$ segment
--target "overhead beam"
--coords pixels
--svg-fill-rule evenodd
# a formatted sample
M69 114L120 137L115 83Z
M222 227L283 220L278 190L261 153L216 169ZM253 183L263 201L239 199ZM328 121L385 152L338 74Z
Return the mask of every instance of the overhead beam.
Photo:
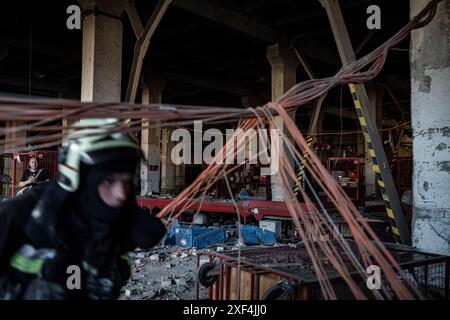
M346 64L352 62L356 60L355 54L353 48L342 14L339 4L334 0L319 0L322 5L325 9L327 14L335 40L335 41L342 64ZM335 11L338 10L338 12Z
M296 10L291 10L285 15L283 15L276 20L276 24L282 26L280 25L285 25L295 23L310 21L314 20L316 24L320 19L326 21L327 17L322 10L312 10L304 11L303 14L299 14ZM360 1L342 1L342 9L352 9L359 6L364 6Z
M215 1L201 0L174 0L173 5L182 9L203 17L249 36L255 39L269 44L273 44L288 36L273 26L248 14L233 8L224 6L219 4ZM297 43L303 53L308 56L328 64L337 64L338 61L334 55L327 50L311 44L298 40Z
M217 3L217 1L199 0L175 0L173 4L175 6L190 12L226 26L268 43L275 43L284 36L269 24L266 23L248 15L234 8L223 6Z
M317 78L310 66L302 56L295 47L291 47L291 48L304 69L308 76L311 80Z
M126 101L133 103L135 100L137 91L139 84L143 63L144 58L147 52L151 38L155 32L162 18L173 0L160 0L157 5L146 25L142 30L135 45L134 55L126 96ZM129 19L133 19L135 33L138 33L141 29L139 18L136 12L134 12L128 8L132 15ZM129 3L127 4L130 6L133 4Z
M322 48L315 45L299 39L295 41L295 47L299 48L302 53L303 54L318 61L331 65L336 66L340 65L338 56L331 51L327 49Z
M144 29L140 19L133 0L123 0L123 4L128 16L134 32L137 39L140 37Z
M196 86L210 89L218 91L230 93L242 96L246 96L251 94L251 90L236 84L206 76L191 75L185 74L181 74L170 72L163 72L162 76L167 79Z

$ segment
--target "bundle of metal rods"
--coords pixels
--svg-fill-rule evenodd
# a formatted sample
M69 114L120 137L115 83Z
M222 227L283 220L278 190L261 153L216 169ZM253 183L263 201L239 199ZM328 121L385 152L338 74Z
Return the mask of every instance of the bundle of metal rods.
M323 257L331 264L357 299L411 299L423 297L367 223L347 195L322 164L288 114L303 105L319 97L332 88L342 83L363 83L374 78L381 70L386 60L389 49L407 37L412 30L428 23L434 16L439 0L433 0L403 28L381 46L361 59L343 66L334 77L305 81L294 86L280 98L261 107L244 109L164 105L144 105L117 103L100 104L44 99L22 99L11 97L0 97L0 121L32 121L26 125L2 130L1 135L17 134L22 131L45 130L51 134L2 142L4 153L14 151L15 146L27 143L34 144L34 150L60 144L62 137L61 130L65 128L48 124L65 119L112 117L123 119L138 119L111 130L136 132L144 128L185 126L199 120L210 123L239 121L238 128L242 130L275 129L280 133L281 143L276 146L275 141L263 135L264 144L272 146L259 152L274 156L279 153L279 171L273 177L281 188L286 205L309 255L320 283L323 296L327 299L338 299L337 295L325 271ZM200 197L202 202L206 195L219 180L224 179L229 188L228 176L244 164L227 164L223 159L234 158L239 151L246 148L245 137L237 130L197 179L160 212L158 216L167 218L169 223L187 209ZM349 246L325 208L313 187L313 183L318 186L332 202L336 210L348 225L356 245L356 249ZM368 292L361 287L360 282L365 283L367 277L366 270L369 265L378 265L384 277L380 289ZM296 182L295 165L299 166L304 161L306 165L305 188L300 186L302 200L306 205L307 211L302 207L292 188L292 182ZM342 253L351 262L351 266L344 263ZM358 279L351 275L351 269L357 271ZM333 242L325 240L331 234ZM235 201L230 188L231 199Z

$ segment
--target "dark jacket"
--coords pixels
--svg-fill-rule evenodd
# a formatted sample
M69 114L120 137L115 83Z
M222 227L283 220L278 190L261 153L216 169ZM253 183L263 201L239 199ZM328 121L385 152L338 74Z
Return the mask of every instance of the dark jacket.
M0 206L0 297L4 299L87 299L114 299L118 297L120 288L129 277L130 267L124 258L125 253L138 247L148 249L157 244L165 233L165 228L160 220L147 213L137 206L134 196L122 209L119 217L106 230L102 229L101 242L92 242L96 246L89 251L94 253L87 258L86 244L95 236L96 228L85 223L78 213L77 198L61 188L55 182L50 182L38 188L34 188L22 195L3 202ZM78 266L81 271L81 288L69 289L67 285L69 266Z
M27 181L31 176L37 176L37 182L44 182L50 179L50 175L48 171L47 170L42 168L43 169L39 169L34 172L33 173L30 169L26 169L23 173L20 181L25 182L23 181Z

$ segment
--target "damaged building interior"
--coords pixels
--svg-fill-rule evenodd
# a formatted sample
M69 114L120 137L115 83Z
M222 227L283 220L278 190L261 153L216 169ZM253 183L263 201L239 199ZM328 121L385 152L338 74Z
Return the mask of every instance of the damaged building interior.
M6 2L0 13L0 53L1 207L19 201L53 183L75 199L88 199L92 189L105 204L115 208L134 199L140 211L165 225L164 234L148 246L137 245L127 253L131 272L111 297L122 300L220 300L449 299L450 266L450 0L79 0ZM95 174L82 175L89 166L98 168L95 143L115 150L123 168L132 163L119 153L129 144L108 145L105 139L120 141L119 134L127 134L138 146L143 156L134 173L132 196L116 203L116 189L93 189L85 185ZM3 280L11 268L41 275L49 268L31 268L25 263L50 246L28 240L34 256L26 256L23 243L15 247L7 237L12 231L1 232L0 239L0 298L26 298L28 293L13 295ZM96 260L88 260L101 245L93 225L81 243L95 243L87 251L82 270L88 274ZM26 213L38 225L45 207L39 202ZM68 208L60 205L57 191L51 195L61 217L72 216ZM11 226L6 210L0 209L0 231ZM84 201L80 208L95 215L97 208ZM132 226L126 236L138 238ZM47 253L38 266L52 259ZM105 297L88 291L88 298ZM111 190L111 200L101 190ZM70 218L57 218L71 224Z

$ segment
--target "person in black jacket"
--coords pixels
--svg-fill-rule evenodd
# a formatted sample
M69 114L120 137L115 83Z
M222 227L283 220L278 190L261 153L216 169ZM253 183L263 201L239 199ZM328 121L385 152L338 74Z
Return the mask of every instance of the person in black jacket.
M49 182L19 196L3 202L0 206L0 299L92 299L105 300L118 298L121 288L131 274L126 253L138 247L148 249L157 244L165 233L166 229L160 220L142 210L136 203L133 178L143 153L131 134L111 133L118 121L111 119L92 119L76 125L60 149L57 182ZM75 130L81 126L91 128Z
M29 168L24 171L20 180L19 184L19 188L23 188L30 185L35 184L39 182L44 182L50 180L50 175L48 171L46 169L42 168L38 169L38 161L36 157L31 157L29 161Z

